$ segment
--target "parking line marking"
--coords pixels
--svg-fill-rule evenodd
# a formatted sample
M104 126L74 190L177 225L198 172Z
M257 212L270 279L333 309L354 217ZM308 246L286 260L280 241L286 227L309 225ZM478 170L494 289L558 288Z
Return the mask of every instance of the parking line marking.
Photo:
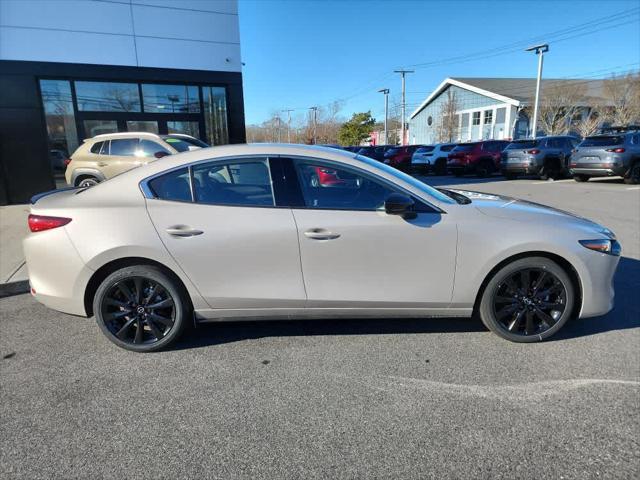
M640 190L640 186L636 186L638 187L627 187L626 190Z
M536 181L531 184L535 185L548 184L552 184L566 182L572 182L575 180L571 179L562 179L564 180L545 181Z

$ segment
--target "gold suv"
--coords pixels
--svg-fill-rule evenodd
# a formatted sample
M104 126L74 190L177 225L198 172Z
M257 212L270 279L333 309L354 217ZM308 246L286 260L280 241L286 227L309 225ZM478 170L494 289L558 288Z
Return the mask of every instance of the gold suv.
M67 183L72 186L91 186L108 179L120 173L165 156L209 146L207 144L193 137L182 134L175 134L161 135L144 132L124 132L98 135L85 141L73 154L65 172L65 178Z

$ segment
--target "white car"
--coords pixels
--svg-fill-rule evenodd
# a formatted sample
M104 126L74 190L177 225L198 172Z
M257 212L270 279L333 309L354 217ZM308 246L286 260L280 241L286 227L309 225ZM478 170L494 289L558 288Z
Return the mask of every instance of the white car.
M412 170L421 173L434 173L437 175L445 175L447 172L447 165L448 155L457 144L453 143L440 143L440 144L421 146L413 153L411 161L412 166Z
M612 281L621 249L612 232L591 221L536 204L491 195L438 190L372 159L336 149L306 146L257 144L214 147L171 156L126 172L94 187L52 192L33 197L29 222L32 233L23 241L33 297L51 308L76 315L95 316L102 331L114 344L136 351L153 351L173 343L189 323L236 318L385 317L471 316L475 311L490 330L511 341L534 342L555 334L569 318L603 315L613 307Z

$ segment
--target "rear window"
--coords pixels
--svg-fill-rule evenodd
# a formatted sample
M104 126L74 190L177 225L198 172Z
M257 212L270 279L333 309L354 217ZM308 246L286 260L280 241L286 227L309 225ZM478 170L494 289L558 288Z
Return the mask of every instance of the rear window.
M596 137L586 137L583 141L579 146L583 147L596 146L606 146L619 145L624 143L624 136L598 136Z
M416 150L416 153L427 153L433 151L435 147L433 146L423 146L425 147L421 147Z
M539 144L537 140L525 140L523 141L518 141L510 143L506 148L507 150L522 149L526 149L535 147Z
M473 150L478 144L469 144L465 145L460 145L456 146L453 150L453 152L468 152Z

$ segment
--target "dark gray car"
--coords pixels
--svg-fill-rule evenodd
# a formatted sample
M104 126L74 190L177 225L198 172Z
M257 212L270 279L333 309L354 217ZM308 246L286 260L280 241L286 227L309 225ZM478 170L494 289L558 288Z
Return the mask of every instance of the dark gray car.
M570 156L572 151L580 141L574 137L568 136L548 136L535 139L522 139L511 142L505 149L502 154L501 170L503 175L511 179L515 178L520 175L538 175L542 179L556 179L568 174Z
M635 184L640 183L640 128L626 131L621 129L617 131L613 128L610 133L587 137L579 144L572 156L570 167L570 171L576 181L582 182L587 181L592 177L622 176L626 183Z

